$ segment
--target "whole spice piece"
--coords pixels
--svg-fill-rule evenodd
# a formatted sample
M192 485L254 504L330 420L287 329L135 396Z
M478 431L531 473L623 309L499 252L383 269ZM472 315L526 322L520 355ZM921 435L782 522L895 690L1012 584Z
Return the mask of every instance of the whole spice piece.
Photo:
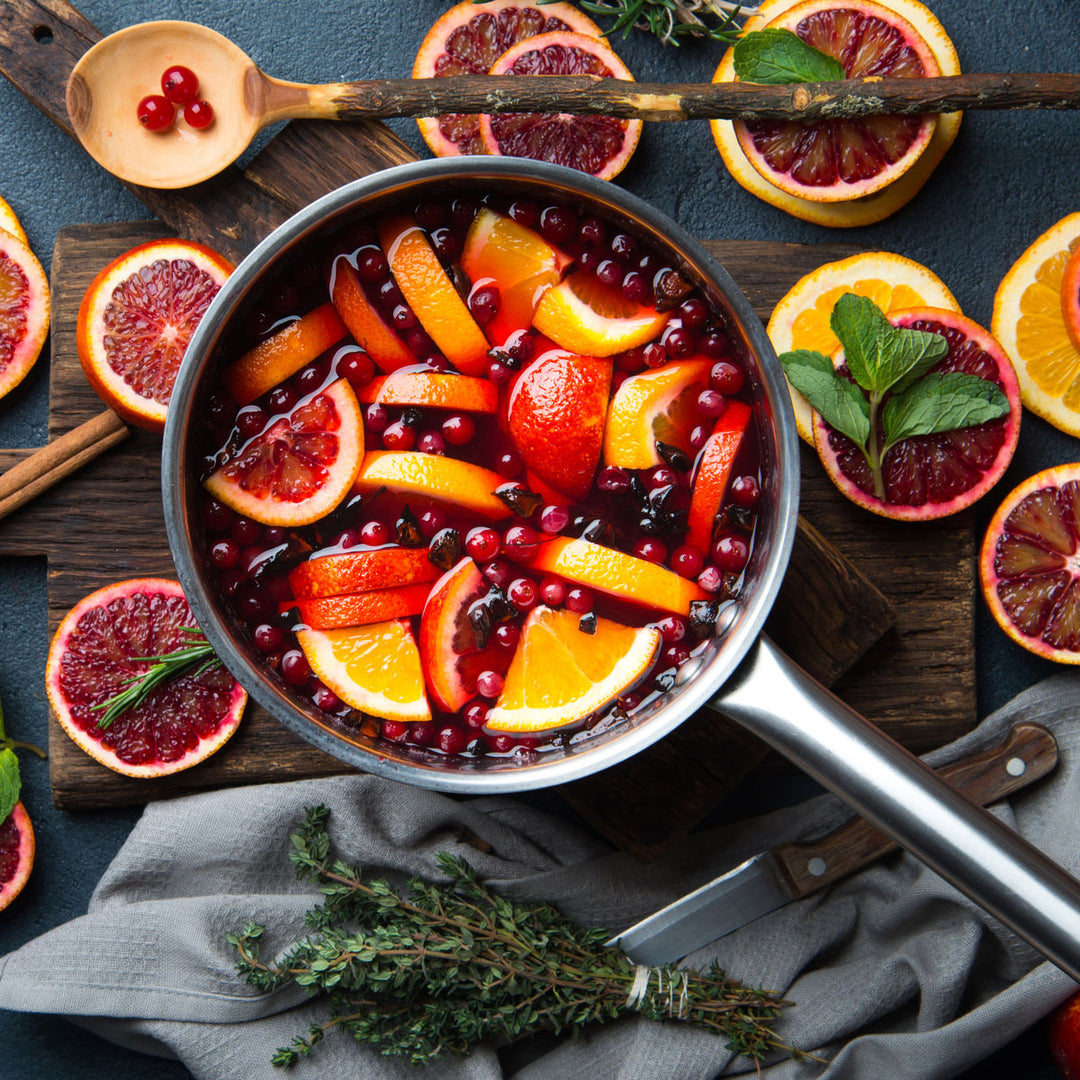
M227 938L239 954L238 970L251 985L267 992L291 983L329 993L330 1018L273 1055L274 1065L291 1065L308 1054L335 1027L389 1055L424 1064L446 1053L466 1054L478 1042L513 1040L538 1031L577 1033L585 1023L609 1021L632 1011L654 1020L685 1020L725 1037L732 1052L755 1059L779 1051L805 1057L781 1042L768 1025L786 1004L767 991L747 988L726 977L716 965L704 972L669 967L640 967L616 949L604 947L607 931L581 928L544 902L512 902L485 887L465 860L443 853L438 862L449 884L432 884L414 878L402 897L384 880L363 881L361 869L336 859L332 853L325 806L310 809L293 837L290 856L300 880L317 883L325 901L307 913L308 936L293 946L277 963L265 964L259 958L260 925L251 922Z

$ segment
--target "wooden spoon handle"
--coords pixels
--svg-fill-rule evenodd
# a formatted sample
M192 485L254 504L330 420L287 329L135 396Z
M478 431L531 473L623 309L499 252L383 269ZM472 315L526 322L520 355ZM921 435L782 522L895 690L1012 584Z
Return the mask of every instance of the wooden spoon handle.
M697 119L775 119L797 121L850 118L879 114L947 113L971 109L1080 109L1080 74L1043 74L970 74L913 79L865 79L834 82L770 85L744 83L654 84L584 76L454 76L445 78L377 80L309 87L308 112L291 112L286 115L332 116L346 120L431 116L447 113L545 112L589 113L658 121Z

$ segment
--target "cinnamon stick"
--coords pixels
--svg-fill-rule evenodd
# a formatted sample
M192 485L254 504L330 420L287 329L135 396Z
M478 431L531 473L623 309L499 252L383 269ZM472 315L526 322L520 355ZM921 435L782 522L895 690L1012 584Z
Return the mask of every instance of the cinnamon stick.
M113 411L107 410L38 450L0 476L0 519L32 500L37 496L130 435L130 429Z

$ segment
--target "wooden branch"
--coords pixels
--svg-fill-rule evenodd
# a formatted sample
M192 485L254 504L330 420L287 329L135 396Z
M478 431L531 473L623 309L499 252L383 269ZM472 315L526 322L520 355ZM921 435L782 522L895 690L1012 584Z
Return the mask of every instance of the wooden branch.
M654 84L585 76L457 76L435 79L397 79L338 84L333 95L340 120L440 115L446 113L564 112L666 121L694 119L791 120L847 119L878 114L946 113L967 110L1040 109L1080 109L1080 74L1043 74L969 74L919 79L866 79L835 82L770 85L743 83L689 84Z

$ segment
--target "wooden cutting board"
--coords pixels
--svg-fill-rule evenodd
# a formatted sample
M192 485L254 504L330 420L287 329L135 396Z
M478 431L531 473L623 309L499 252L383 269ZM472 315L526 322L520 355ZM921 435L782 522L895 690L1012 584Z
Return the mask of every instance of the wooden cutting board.
M815 676L837 687L848 702L916 751L939 745L975 724L973 629L975 538L971 514L930 526L903 526L861 513L837 494L809 453L804 459L803 511L813 527L803 527L782 596L770 621L769 632ZM49 437L54 438L102 410L77 363L73 337L77 307L87 283L106 261L140 241L168 234L198 239L237 259L292 211L349 180L415 157L384 125L296 121L276 136L242 173L233 167L216 179L180 193L132 189L163 222L69 227L58 238L53 263L54 302ZM50 626L84 595L104 583L138 575L174 573L165 543L159 493L159 441L141 432L0 525L0 555L47 555ZM648 857L673 835L692 827L726 790L762 758L765 747L728 722L704 713L633 761L561 790L569 802L601 831L629 850ZM111 773L82 754L53 723L50 740L53 801L65 810L142 801L208 786L329 775L348 770L252 707L231 744L207 762L176 777L140 782ZM101 35L64 1L9 0L0 29L0 70L69 134L62 90L72 64ZM708 244L745 290L763 319L786 289L811 268L857 250L847 243L807 246L747 241L714 241ZM48 50L24 47L43 27L53 36ZM20 460L29 451L0 451L0 470Z

